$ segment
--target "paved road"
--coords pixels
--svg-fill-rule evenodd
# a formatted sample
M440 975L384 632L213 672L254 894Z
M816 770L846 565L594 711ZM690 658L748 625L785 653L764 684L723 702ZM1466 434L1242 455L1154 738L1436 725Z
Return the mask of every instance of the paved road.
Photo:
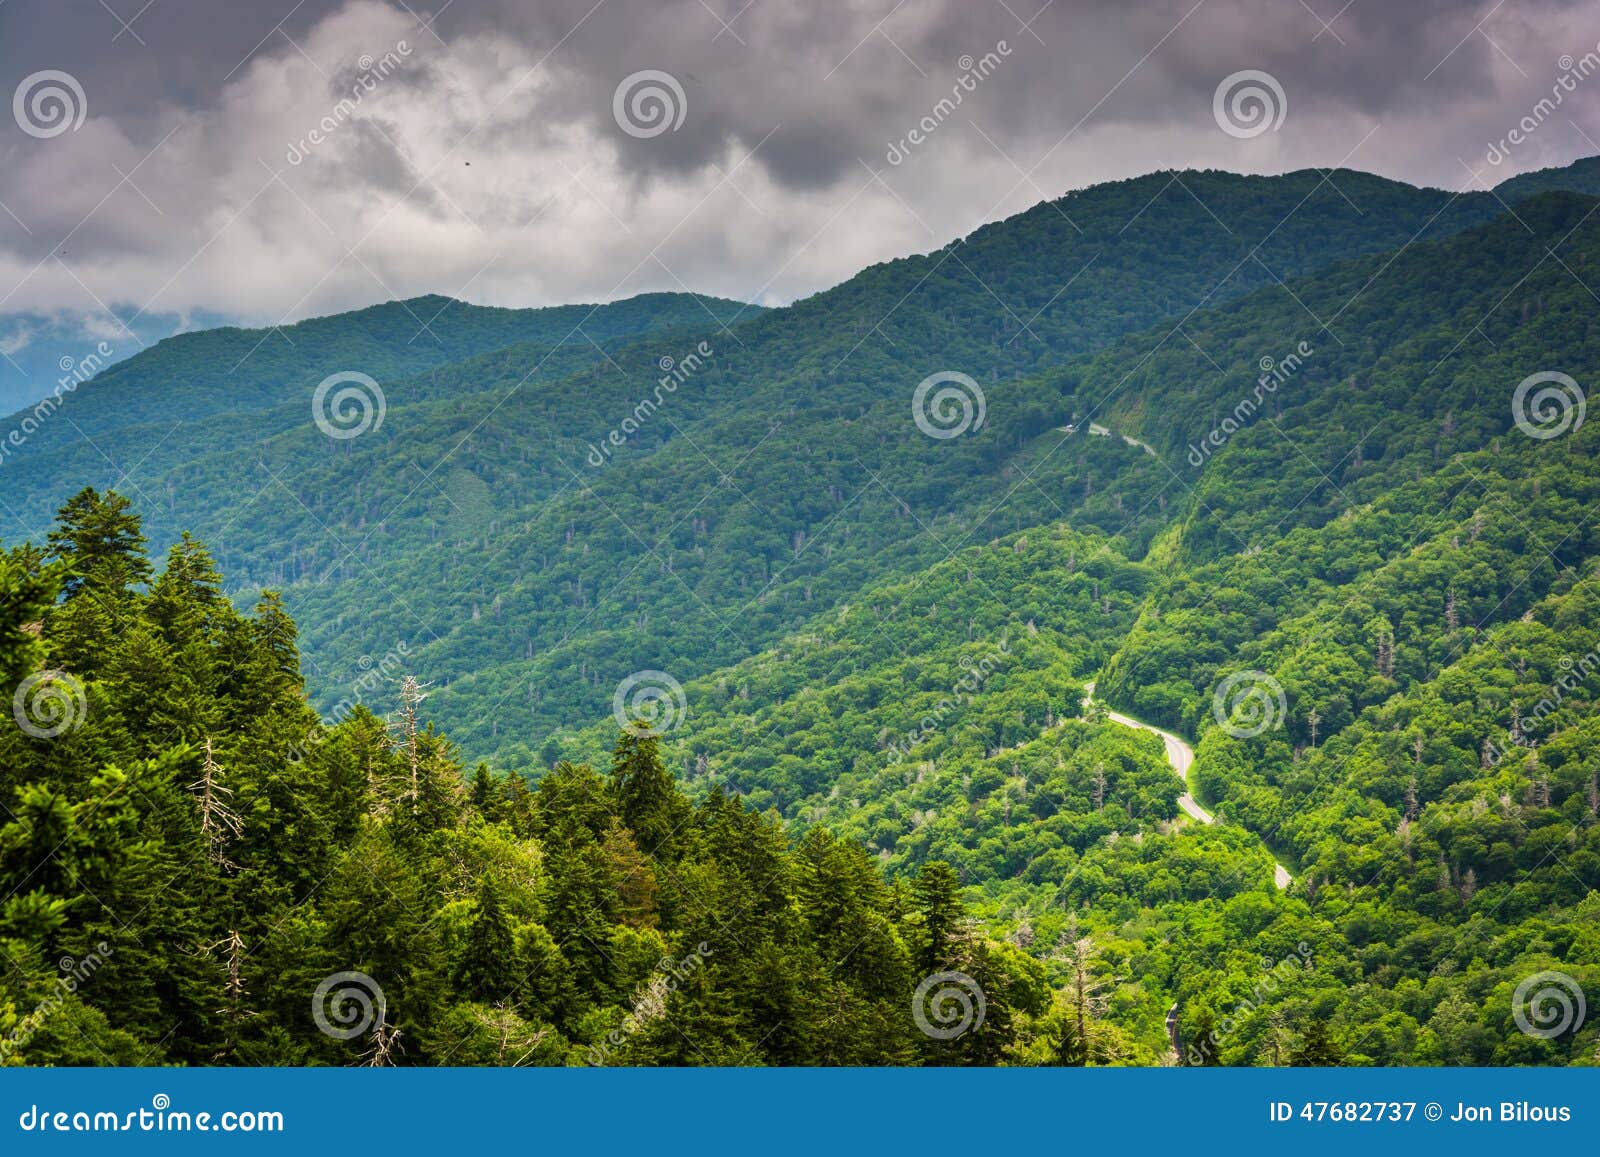
M1188 774L1194 760L1194 750L1189 744L1175 734L1147 724L1120 713L1107 709L1106 717L1122 726L1154 733L1163 739L1168 762L1187 788ZM1203 824L1215 824L1215 817L1200 806L1189 791L1185 790L1177 802L1186 814ZM1291 875L1283 865L1274 861L1274 881L1279 889L1287 888L1292 881ZM1092 681L1086 685L1086 705L1091 702L1095 685Z
M1138 439L1126 434L1121 434L1122 439L1126 444L1143 449L1149 455L1159 457L1153 447ZM1110 437L1113 433L1109 428L1097 423L1089 422L1089 432L1095 436ZM1060 432L1075 433L1079 430L1075 424L1056 428Z

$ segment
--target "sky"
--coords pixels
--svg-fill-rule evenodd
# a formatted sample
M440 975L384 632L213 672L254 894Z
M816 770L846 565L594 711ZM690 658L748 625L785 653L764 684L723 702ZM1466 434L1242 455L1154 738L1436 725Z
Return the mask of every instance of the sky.
M221 320L266 326L431 292L507 307L608 300L646 291L684 289L779 305L838 283L869 264L929 249L1077 187L1172 168L1220 168L1253 174L1341 166L1457 190L1600 152L1600 60L1600 3L1548 0L444 0L0 0L0 89L14 97L0 131L0 376L32 380L75 343L108 340L123 357L161 333Z

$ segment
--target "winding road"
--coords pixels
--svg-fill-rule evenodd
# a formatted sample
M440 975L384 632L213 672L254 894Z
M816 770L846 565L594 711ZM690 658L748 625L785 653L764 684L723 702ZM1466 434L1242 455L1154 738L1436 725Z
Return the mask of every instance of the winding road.
M1194 748L1175 734L1150 725L1123 714L1106 709L1106 717L1119 725L1156 734L1162 738L1169 764L1187 788L1177 801L1186 814L1202 824L1215 824L1215 817L1200 806L1188 789L1188 774L1194 760ZM1274 861L1274 882L1279 889L1287 888L1292 881L1292 876L1282 864ZM1095 684L1090 681L1085 687L1085 707L1092 703Z
M1121 434L1121 438L1127 445L1141 448L1147 455L1159 457L1156 451L1148 444L1127 434ZM1090 433L1097 436L1110 437L1114 433L1109 428L1097 423L1090 422L1088 428ZM1055 428L1060 432L1071 434L1078 432L1079 427L1075 424Z

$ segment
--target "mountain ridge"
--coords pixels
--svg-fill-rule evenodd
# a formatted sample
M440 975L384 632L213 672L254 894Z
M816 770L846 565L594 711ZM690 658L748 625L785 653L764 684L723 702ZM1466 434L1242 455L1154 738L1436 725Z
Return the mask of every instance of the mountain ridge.
M37 776L0 848L0 871L28 872L36 815L95 818L96 782L63 774L54 752L90 742L108 784L129 765L160 803L203 772L195 746L152 751L169 730L196 746L222 724L222 759L252 816L243 858L277 890L250 918L297 931L250 979L258 992L356 929L406 919L403 950L379 934L375 958L447 960L491 936L544 978L506 1027L553 1026L551 1064L604 1032L673 935L719 935L680 878L689 875L742 930L793 928L803 960L853 960L865 997L813 968L783 974L786 994L817 986L889 1018L928 922L973 913L967 957L919 956L918 969L967 968L1022 1033L1008 1060L1157 1064L1180 1039L1184 1064L1587 1064L1600 1025L1537 1038L1515 1030L1519 984L1557 968L1579 989L1600 982L1600 644L1592 627L1600 575L1600 429L1582 422L1582 385L1599 372L1600 201L1583 191L1541 191L1514 204L1304 173L1290 179L1161 176L1108 191L1075 223L1047 205L974 241L872 269L826 294L720 328L702 316L592 342L504 346L391 381L388 420L352 439L330 439L288 407L189 425L212 444L198 457L157 455L152 536L193 528L245 588L280 584L299 621L319 724L295 675L294 628L275 597L238 617L202 547L182 539L146 594L136 534L115 500L81 494L60 515L108 606L80 597L14 618L16 635L86 681L93 725L58 749L0 734ZM703 975L741 997L675 1006L763 1023L780 952L718 953ZM1194 737L1193 788L1216 823L1189 823L1159 737L1122 727L1106 707ZM405 978L395 983L430 1060L474 1037ZM499 893L461 889L462 863L515 874L516 933L498 926ZM214 1020L216 960L184 958L183 1009ZM143 905L142 876L88 865L100 895ZM803 1035L772 1045L774 1059L861 1057L833 1038L818 1052ZM945 414L915 407L919 381L960 386L965 401ZM491 951L455 974L495 997ZM334 902L300 913L300 895L332 871ZM467 807L455 747L482 758ZM41 553L24 548L0 559L30 575ZM625 831L613 824L606 791L630 801ZM599 466L586 453L609 430L620 436ZM1274 855L1295 866L1288 888L1274 884ZM612 885L650 870L658 891ZM612 752L612 788L589 769ZM48 902L4 914L43 922ZM1555 390L1529 406L1523 382Z
M590 349L562 375L530 382L526 365L544 365L550 351L530 345L524 355L484 352L401 380L384 428L329 449L321 434L289 409L238 448L260 460L248 509L228 507L238 479L236 451L224 443L197 460L176 435L157 449L147 488L163 494L159 541L184 526L214 540L227 571L251 585L285 586L305 629L310 664L335 671L417 632L450 653L441 707L486 675L484 646L505 647L478 621L486 609L534 624L516 649L571 666L586 683L602 661L620 675L711 644L711 667L734 658L726 623L696 641L636 648L595 633L596 595L628 603L677 595L742 611L760 641L778 638L827 601L883 570L872 554L854 548L839 571L804 547L854 492L860 503L837 528L892 524L896 505L925 507L933 528L972 506L990 485L1016 527L1035 520L996 471L1050 430L1100 402L1051 375L1076 356L1134 360L1122 335L1172 315L1173 281L1153 294L1127 273L1183 270L1191 319L1254 293L1281 294L1282 279L1253 237L1281 247L1266 254L1279 267L1338 262L1385 239L1407 248L1504 214L1491 195L1421 191L1366 174L1307 170L1271 179L1212 173L1157 173L1071 194L975 231L956 245L880 265L791 306L742 319L732 303L711 318L689 303L688 327L655 337L621 334L597 358ZM912 459L866 470L916 378L942 364L970 365L993 396L986 435L948 445L907 443ZM596 472L583 463L587 448L650 392L664 344L677 356L703 338L720 346L659 417L631 434L616 463ZM1103 445L1079 444L1058 466L1086 495L1055 513L1088 514L1096 471L1132 489L1105 496L1112 506L1131 498L1145 511L1143 535L1155 534L1162 469ZM589 563L557 561L579 525L605 557L650 541L694 577L689 596L668 564L664 586L629 590ZM744 484L729 488L727 467L772 440L839 497L799 502ZM668 471L685 491L711 490L698 518L744 556L698 541L654 541L699 524L652 512L658 501L645 490ZM455 591L435 608L397 615L373 609L417 589ZM59 495L44 476L20 508L41 519ZM1029 282L1019 275L1059 250L1084 257ZM936 496L927 483L950 489L949 468L971 476L970 495ZM906 375L894 349L921 348L925 367ZM815 439L857 456L854 467L818 454ZM361 640L350 639L348 605L365 603ZM1021 228L1045 230L1022 265ZM576 603L571 615L549 605L556 588ZM501 676L477 717L512 686ZM1108 506L1089 525L1114 525L1118 514ZM479 542L484 556L469 563L461 543ZM922 540L896 531L881 546ZM1174 243L1202 246L1199 262ZM480 742L455 717L453 733ZM836 439L865 420L855 442ZM413 397L404 382L434 383ZM730 602L729 582L751 596ZM1359 211L1339 184L1368 202ZM98 447L74 451L91 465ZM1069 202L1082 224L1059 212Z

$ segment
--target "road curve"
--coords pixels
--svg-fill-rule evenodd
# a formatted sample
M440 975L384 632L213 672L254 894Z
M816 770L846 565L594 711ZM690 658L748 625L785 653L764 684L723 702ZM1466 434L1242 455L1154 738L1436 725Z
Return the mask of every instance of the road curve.
M1215 824L1215 817L1199 805L1188 788L1188 774L1194 762L1194 748L1175 734L1142 722L1121 713L1105 709L1106 718L1119 725L1156 734L1162 738L1169 764L1187 788L1177 801L1186 814L1202 824ZM1279 889L1287 888L1292 881L1292 876L1282 864L1274 861L1274 882ZM1085 707L1091 703L1095 686L1094 681L1085 685Z

